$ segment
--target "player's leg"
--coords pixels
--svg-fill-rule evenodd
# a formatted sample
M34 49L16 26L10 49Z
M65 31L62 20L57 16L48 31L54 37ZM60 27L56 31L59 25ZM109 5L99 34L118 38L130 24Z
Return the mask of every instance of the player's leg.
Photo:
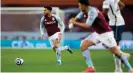
M61 65L61 51L57 48L59 48L58 40L59 39L55 38L55 34L50 37L49 38L50 43L52 48L56 53L57 63L57 65Z
M55 51L56 50L57 63L57 65L61 65L61 51L59 47L60 43L59 45L59 41L60 40L56 39L54 41L54 47L56 47Z
M128 68L128 71L132 71L133 73L133 69L128 61L127 57L122 53L121 52L118 48L118 46L115 46L109 49L111 52L117 56L117 58L119 58L124 65Z
M90 52L89 53L88 47L89 47L95 44L97 42L96 38L97 40L97 33L93 33L90 35L82 41L81 45L80 49L81 47L81 51L86 63L88 67L85 71L84 69L84 72L94 72L95 71L95 67L94 69L93 63L91 59Z
M113 57L114 55L115 67L115 72L118 73L118 72L122 73L123 72L121 66L121 61L114 53ZM127 61L129 59L130 55L131 54L127 53L121 51L119 46L117 46L118 49L121 53L122 54L127 58Z
M121 40L122 34L124 31L124 26L126 25L120 25L122 26L118 26L117 29L117 33L116 38L115 38L118 45L119 45L119 43ZM125 54L125 56L129 57L130 54L125 52L121 52L124 54ZM120 49L122 47L119 46L118 48Z
M119 30L118 26L111 26L112 29L114 33L114 37L118 45L121 37L121 34L120 36L121 32L119 32ZM121 63L120 59L115 56L117 55L113 55L114 59L115 68L115 72L123 72L121 67ZM119 49L120 49L120 48L119 47Z
M57 39L58 43L56 44L59 44L59 50L61 51L66 50L70 53L72 54L73 53L70 47L68 46L63 46L62 47L61 42L63 39L63 34L60 33L62 32L57 32L56 36L54 37L57 37L58 41Z
M119 50L116 42L113 36L113 33L112 32L108 32L108 33L103 34L100 36L100 40L102 43L103 44L110 49L107 50L109 50L114 54L117 56L117 59L118 57L121 61L128 69L130 72L132 69L132 68L128 61L126 57L120 50L120 48ZM105 36L106 36L106 37L105 38Z
M83 40L80 48L81 48L81 51L87 65L88 66L87 69L84 70L84 72L95 72L95 67L94 69L93 63L91 59L90 52L88 49L88 47L93 45L95 44L91 41L85 40Z
M111 28L112 28L114 32L114 36L117 43L119 46L119 43L121 39L122 34L124 30L124 25L120 25L122 26L111 26ZM114 55L113 54L114 58L115 68L115 72L122 72L121 63L121 61ZM127 55L127 58L129 58L130 54L122 52L126 57ZM117 48L120 49L120 46Z
M60 43L62 38L62 34L59 32L56 33L52 36L53 40L52 42L55 50L56 50L57 64L60 65L61 65L61 51L65 50L69 50L70 53L72 53L72 50L68 47L70 46L60 46Z

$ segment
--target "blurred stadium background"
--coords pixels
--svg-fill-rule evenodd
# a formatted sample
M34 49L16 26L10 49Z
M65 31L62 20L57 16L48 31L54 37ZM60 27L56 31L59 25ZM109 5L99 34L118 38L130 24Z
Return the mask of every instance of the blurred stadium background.
M4 72L9 72L16 71L21 72L19 71L27 72L25 71L31 72L35 71L50 72L79 72L83 70L86 66L83 59L79 49L80 43L82 39L83 39L93 31L77 27L72 29L71 32L68 28L68 24L69 18L70 18L76 15L79 11L78 7L77 2L76 0L1 0L1 51L1 61L2 59L1 70ZM46 49L51 49L50 46L47 35L45 35L45 40L40 40L40 33L39 26L40 20L43 15L43 6L46 6L44 5L49 5L53 7L53 13L59 15L64 22L66 27L65 32L64 38L63 45L68 45L74 50L75 54L72 56L64 52L63 55L64 62L66 62L67 63L60 67L56 66L54 61L55 61L55 53ZM126 51L129 52L133 52L133 1L129 0L123 0L126 6L122 11L122 14L124 18L126 24L125 27L125 31L122 35L122 39L120 43L121 49ZM99 44L95 46L90 47L92 48L90 49L95 49L97 50L92 50L92 58L94 58L94 64L96 64L97 71L101 71L110 72L114 71L113 59L111 54L105 51L101 44ZM14 64L14 59L19 56L25 59L26 61L22 68L19 67ZM90 0L90 4L97 7L101 10L102 6L102 0ZM133 57L131 57L130 61L133 66ZM108 61L106 64L105 61L106 58ZM44 67L42 66L43 64L44 62ZM101 55L99 58L99 54ZM124 70L126 71L125 67ZM21 49L19 50L16 49ZM69 57L74 57L72 58Z

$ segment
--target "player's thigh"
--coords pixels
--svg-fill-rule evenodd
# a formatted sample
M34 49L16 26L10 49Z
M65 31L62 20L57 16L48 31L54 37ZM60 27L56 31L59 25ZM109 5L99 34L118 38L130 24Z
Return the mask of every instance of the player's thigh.
M106 33L101 35L99 41L100 39L100 41L106 49L110 49L116 47L117 45L116 41L114 37L113 32L108 32Z
M58 47L60 44L60 42L62 38L62 34L59 32L56 33L49 38L49 40L52 48L53 47Z
M56 34L55 32L54 41L55 39L54 43L56 44L60 44L60 43L63 38L63 34L60 33L62 32L57 32Z
M81 49L82 51L88 49L88 47L89 47L98 43L99 42L98 39L99 36L98 35L95 31L94 33L90 34L88 37L81 41Z
M101 41L104 47L111 52L116 55L119 55L121 51L120 50L117 45L116 41L115 41L114 37L110 37L107 39L103 39L105 40Z
M52 48L54 48L54 40L51 38L49 38L49 41Z
M120 25L122 26L111 26L112 29L114 33L114 37L117 42L118 42L118 44L121 39L122 34L124 30L124 25Z
M118 41L118 43L121 39L122 34L124 31L124 25L120 25L122 26L117 26L118 28L117 33L117 37L116 41Z

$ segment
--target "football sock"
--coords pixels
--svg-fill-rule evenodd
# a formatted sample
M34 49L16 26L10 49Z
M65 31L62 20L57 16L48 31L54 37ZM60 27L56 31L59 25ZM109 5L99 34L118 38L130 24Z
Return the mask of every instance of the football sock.
M114 57L115 69L117 70L121 70L121 61L117 56L113 55Z
M115 55L113 55L114 57L115 69L118 70L122 70L121 67L121 60ZM120 51L120 46L118 46L118 47Z
M120 56L117 57L120 58L121 62L129 69L127 70L132 70L133 69L129 63L126 57L126 55L125 57L122 53Z
M88 49L84 51L82 51L82 53L85 59L86 63L88 66L89 67L93 67L93 64L91 60L90 53L88 50Z
M58 47L57 49L56 47L56 54L57 60L60 60L61 62L61 52Z

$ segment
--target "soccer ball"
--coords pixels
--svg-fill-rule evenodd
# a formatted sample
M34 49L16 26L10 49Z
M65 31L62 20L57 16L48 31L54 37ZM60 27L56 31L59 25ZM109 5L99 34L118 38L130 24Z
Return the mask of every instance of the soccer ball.
M16 58L15 63L18 65L22 65L24 62L25 61L21 58Z

